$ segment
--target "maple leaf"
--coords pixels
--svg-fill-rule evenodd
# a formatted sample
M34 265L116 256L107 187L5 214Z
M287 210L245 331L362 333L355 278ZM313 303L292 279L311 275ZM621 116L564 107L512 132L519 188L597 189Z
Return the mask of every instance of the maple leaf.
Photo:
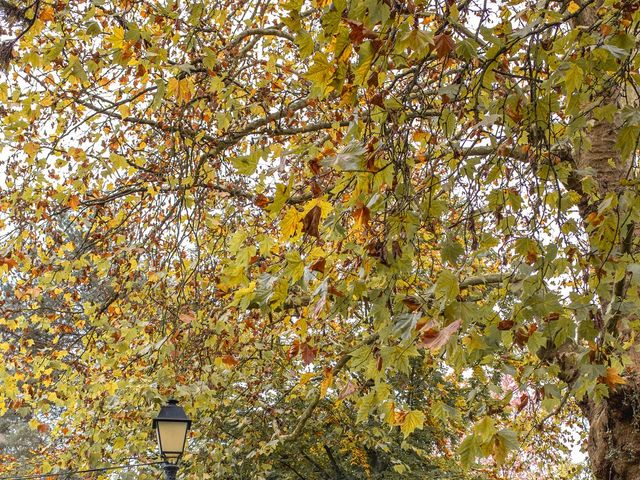
M515 323L513 320L509 319L507 320L503 320L498 323L498 330L509 330L513 327Z
M408 296L403 299L403 304L408 308L410 312L414 312L419 309L421 308L421 304L420 300L415 297L411 296Z
M13 258L9 257L0 257L0 265L6 265L9 270L17 266L18 262Z
M222 363L229 367L233 367L239 364L239 362L234 356L230 355L223 355L221 359Z
M614 390L616 389L618 385L625 385L627 382L619 373L617 369L612 367L608 367L605 375L599 378L600 381L604 383L610 388Z
M281 235L282 238L285 239L289 238L295 234L297 230L299 224L299 220L300 214L295 208L291 207L285 213L280 223Z
M328 389L333 382L333 374L331 369L327 369L324 373L323 379L321 383L320 390L320 394L321 398L324 398Z
M453 39L450 34L445 33L437 35L434 39L434 48L436 52L438 58L442 58L446 57L453 51L455 47L455 43Z
M339 400L342 400L348 397L357 391L357 387L354 383L349 380L345 385L341 391L338 397Z
M255 205L261 208L264 208L268 206L270 202L270 199L263 194L261 193L255 196L254 203Z
M306 342L300 343L300 349L303 361L306 366L312 363L316 357L317 353L317 349L313 347Z
M319 224L321 217L321 209L317 204L305 215L302 221L303 223L303 232L311 236L319 237Z
M365 227L368 225L370 218L370 211L367 207L361 204L354 210L353 215L356 226L361 227Z
M322 273L326 272L325 271L326 258L321 258L312 264L310 268L312 271L316 271Z
M425 415L422 411L413 410L408 412L404 417L400 426L401 431L406 438L417 429L421 429L424 427Z
M55 18L55 14L54 9L49 5L47 5L43 7L41 12L39 16L40 20L44 22L49 22L54 20Z
M80 205L80 200L79 196L74 194L70 196L67 202L67 205L73 210L77 210L79 205Z

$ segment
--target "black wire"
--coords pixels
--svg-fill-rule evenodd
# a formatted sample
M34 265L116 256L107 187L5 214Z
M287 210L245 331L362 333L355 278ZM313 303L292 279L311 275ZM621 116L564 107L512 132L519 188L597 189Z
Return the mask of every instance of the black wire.
M66 471L58 473L53 473L22 476L6 476L0 477L0 480L24 480L41 478L63 476L85 473L101 472L118 469L123 469L154 465L162 464L162 461L153 462L140 464L126 465L106 467L75 471Z

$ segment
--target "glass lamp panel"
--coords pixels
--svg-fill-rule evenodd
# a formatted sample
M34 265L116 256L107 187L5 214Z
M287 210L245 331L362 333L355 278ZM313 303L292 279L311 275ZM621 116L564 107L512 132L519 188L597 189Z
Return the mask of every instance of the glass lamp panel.
M169 459L175 459L181 456L184 450L184 446L187 432L187 422L165 421L157 421L157 430L158 440L162 454Z

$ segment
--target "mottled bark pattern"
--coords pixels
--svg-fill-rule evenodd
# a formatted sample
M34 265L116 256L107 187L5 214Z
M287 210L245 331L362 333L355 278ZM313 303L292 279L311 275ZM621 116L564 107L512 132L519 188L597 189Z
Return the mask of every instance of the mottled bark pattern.
M640 438L639 417L640 393L636 382L631 383L617 388L608 399L597 404L592 401L585 402L581 406L590 423L590 428L588 440L588 451L594 476L600 480L635 480L640 479Z

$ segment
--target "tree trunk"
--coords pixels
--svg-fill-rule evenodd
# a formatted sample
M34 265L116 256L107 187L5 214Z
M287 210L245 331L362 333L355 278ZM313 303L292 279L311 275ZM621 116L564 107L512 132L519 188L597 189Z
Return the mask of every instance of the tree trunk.
M582 404L582 409L590 423L590 427L588 439L588 452L594 476L599 480L640 480L640 419L639 415L640 399L638 388L638 383L630 383L623 386L610 393L610 397L597 404L591 400Z
M627 383L610 389L608 398L597 403L592 400L583 401L580 406L590 425L588 440L588 452L594 476L599 480L640 480L640 375L634 374L625 376ZM630 162L620 158L615 144L620 127L618 123L596 122L590 132L589 138L591 146L575 153L576 168L591 168L597 181L600 200L610 193L620 194L625 188L621 181L630 175ZM607 317L604 312L616 297L622 297L627 287L622 279L611 292L610 298L599 298L602 318L609 318L609 324L603 325L602 329L624 339L631 337L625 319L617 315ZM632 228L631 237L621 234L621 238L610 252L596 252L596 256L601 256L598 261L604 260L606 256L631 253L633 243L637 238L637 228ZM638 345L637 341L630 354L635 368L627 369L633 372L640 372L640 355L634 351ZM597 210L597 203L591 207L581 208L581 213L586 224L589 214Z

